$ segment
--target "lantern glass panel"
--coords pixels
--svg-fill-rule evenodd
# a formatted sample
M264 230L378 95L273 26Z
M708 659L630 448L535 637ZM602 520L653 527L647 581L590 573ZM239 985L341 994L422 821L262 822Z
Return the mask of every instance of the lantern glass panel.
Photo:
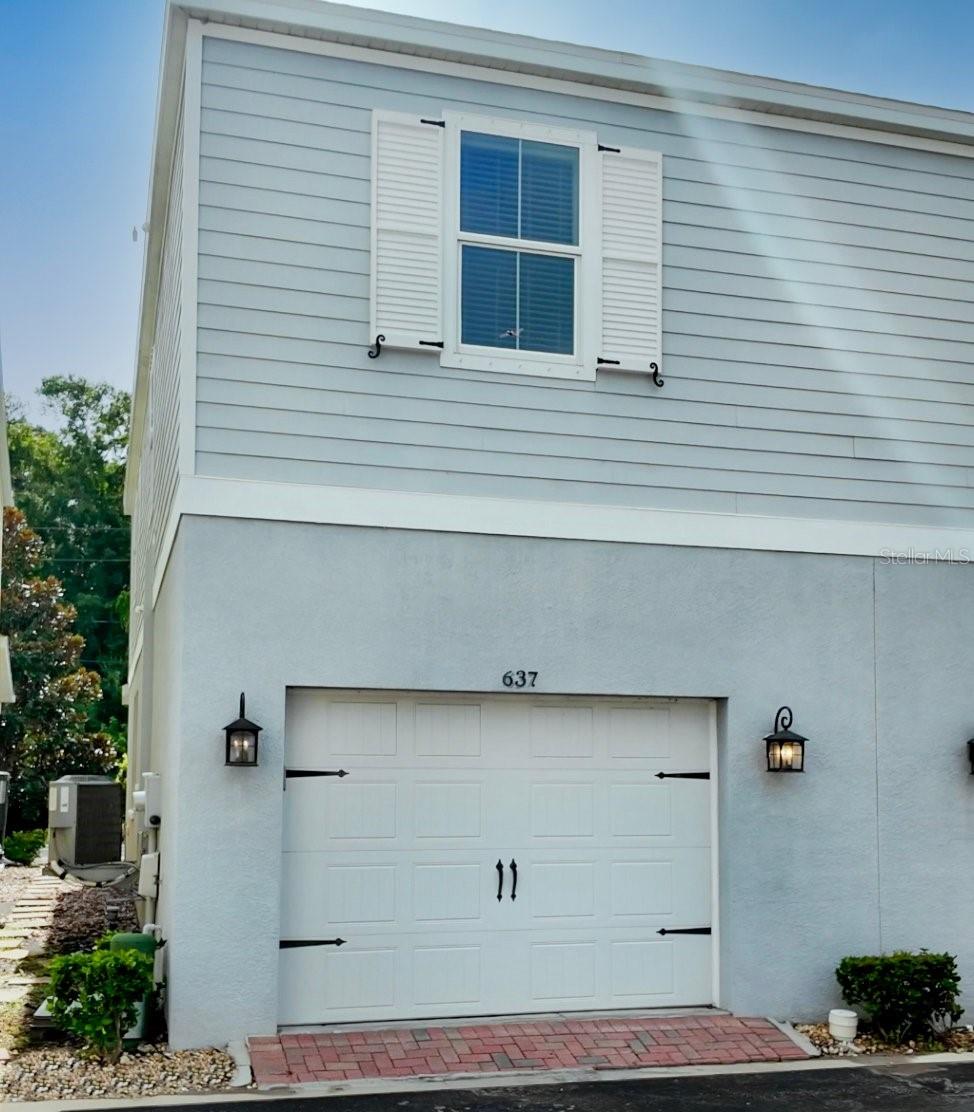
M800 739L771 737L767 739L767 766L769 771L790 772L803 772L804 754L804 740Z
M257 750L255 732L248 730L235 730L230 733L228 741L227 763L237 765L250 765L256 763Z

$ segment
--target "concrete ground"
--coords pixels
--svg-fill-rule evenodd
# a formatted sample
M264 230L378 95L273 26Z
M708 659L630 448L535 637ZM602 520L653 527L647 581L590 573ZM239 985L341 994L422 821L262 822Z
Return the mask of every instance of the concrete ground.
M911 1062L870 1068L823 1068L768 1072L676 1077L562 1085L420 1092L403 1092L341 1097L338 1112L576 1112L974 1112L974 1063L950 1064ZM210 1107L216 1112L255 1112L255 1106L269 1112L336 1112L335 1096L261 1098L223 1099L217 1106L206 1100L153 1104L152 1112L182 1112ZM99 1107L107 1112L114 1106L105 1101Z

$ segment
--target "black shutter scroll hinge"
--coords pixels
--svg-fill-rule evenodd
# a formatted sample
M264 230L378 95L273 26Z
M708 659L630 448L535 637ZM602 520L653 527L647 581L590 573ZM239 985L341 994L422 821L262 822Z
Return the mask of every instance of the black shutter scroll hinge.
M421 118L420 121L423 124L445 128L445 121L441 120L437 120L424 118Z
M601 357L597 357L596 361L597 365L621 365L621 360L608 359Z
M673 934L698 935L711 935L712 931L710 927L698 927L694 928L674 928L670 929L664 928L659 929L656 933L662 936Z
M656 778L662 779L667 778L680 778L687 779L710 780L710 771L698 772L665 772L661 771L656 774Z
M442 349L444 346L444 341L418 341L420 346L425 346L438 348Z
M600 152L621 153L621 149L604 145L602 144L598 144L597 149Z

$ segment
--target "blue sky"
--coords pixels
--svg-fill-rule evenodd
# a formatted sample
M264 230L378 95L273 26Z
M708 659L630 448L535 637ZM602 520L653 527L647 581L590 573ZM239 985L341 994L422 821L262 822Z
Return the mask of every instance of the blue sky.
M162 0L0 0L0 344L6 389L25 401L46 373L75 373L129 387L132 378L143 242L132 242L132 229L144 221L163 8ZM970 49L974 36L974 5L967 0L565 0L385 0L390 10L613 48L699 64L974 110Z

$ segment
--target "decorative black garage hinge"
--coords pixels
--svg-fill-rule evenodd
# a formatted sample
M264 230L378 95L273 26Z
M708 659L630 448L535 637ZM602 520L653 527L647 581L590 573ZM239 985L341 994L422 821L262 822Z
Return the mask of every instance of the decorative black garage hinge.
M331 770L301 769L285 768L284 773L284 782L283 786L286 791L286 780L294 778L335 777L342 778L350 774L345 769Z
M679 772L669 773L661 771L654 775L658 778L680 778L706 780L710 779L710 771L698 772Z
M280 940L279 945L279 949L286 949L301 948L317 946L334 946L339 947L345 944L346 940L339 938L327 940Z
M656 933L662 936L673 934L698 935L710 935L712 931L711 927L697 927L695 928L661 928Z

